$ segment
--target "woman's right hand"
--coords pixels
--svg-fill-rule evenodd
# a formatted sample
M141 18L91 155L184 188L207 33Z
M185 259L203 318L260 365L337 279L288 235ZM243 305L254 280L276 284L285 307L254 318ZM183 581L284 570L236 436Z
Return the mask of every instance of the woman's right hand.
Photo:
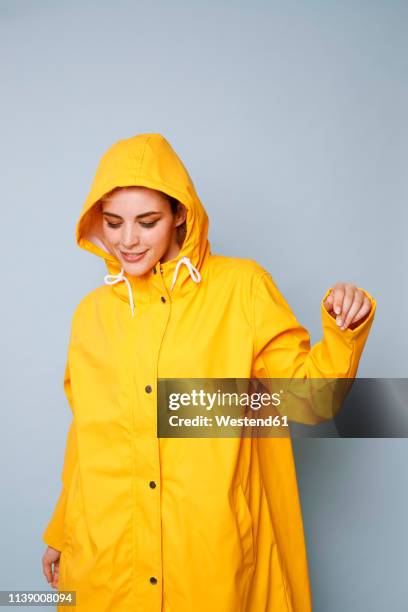
M48 546L42 558L43 572L48 582L54 588L58 588L59 565L61 552L49 546Z

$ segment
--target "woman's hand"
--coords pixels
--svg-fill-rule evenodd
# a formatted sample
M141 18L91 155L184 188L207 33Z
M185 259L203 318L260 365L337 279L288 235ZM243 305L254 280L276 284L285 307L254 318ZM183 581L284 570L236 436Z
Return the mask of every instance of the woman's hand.
M342 331L347 328L353 329L362 323L368 316L371 310L371 301L367 296L352 283L345 283L337 282L326 299L323 303L326 309L336 321Z
M59 564L60 556L61 552L49 546L48 546L42 558L43 572L48 582L54 588L58 588ZM52 564L54 564L53 569Z

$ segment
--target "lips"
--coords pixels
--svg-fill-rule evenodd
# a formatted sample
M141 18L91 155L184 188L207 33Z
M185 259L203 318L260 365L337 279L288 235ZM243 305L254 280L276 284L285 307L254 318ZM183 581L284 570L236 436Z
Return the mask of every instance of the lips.
M146 254L147 250L140 253L128 253L121 251L121 253L124 259L129 262L133 262L140 261L145 254Z

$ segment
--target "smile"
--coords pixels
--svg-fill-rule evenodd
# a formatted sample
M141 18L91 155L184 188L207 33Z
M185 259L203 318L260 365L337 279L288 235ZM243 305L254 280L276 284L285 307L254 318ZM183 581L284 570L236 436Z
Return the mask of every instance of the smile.
M121 252L122 255L125 260L129 262L135 262L141 260L144 255L146 254L147 250L141 253L126 253L122 251Z

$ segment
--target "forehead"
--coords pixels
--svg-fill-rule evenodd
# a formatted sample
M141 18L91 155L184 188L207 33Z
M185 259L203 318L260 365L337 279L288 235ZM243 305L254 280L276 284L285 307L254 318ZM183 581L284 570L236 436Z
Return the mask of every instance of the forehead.
M114 212L123 209L141 210L148 205L150 210L152 207L156 210L161 211L165 210L169 207L169 202L166 196L161 192L151 189L143 187L130 187L126 188L120 188L102 198L101 203L103 211L107 211Z

